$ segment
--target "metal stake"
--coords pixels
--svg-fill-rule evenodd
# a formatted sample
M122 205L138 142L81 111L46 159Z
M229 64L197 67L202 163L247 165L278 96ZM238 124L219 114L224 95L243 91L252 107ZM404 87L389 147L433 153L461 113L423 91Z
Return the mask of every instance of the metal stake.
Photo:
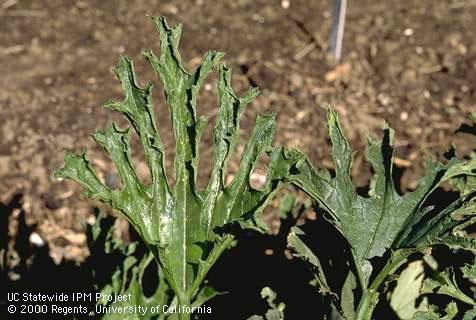
M346 13L347 0L334 0L334 7L332 21L332 29L330 43L331 41L331 51L336 61L338 61L341 59L343 38Z

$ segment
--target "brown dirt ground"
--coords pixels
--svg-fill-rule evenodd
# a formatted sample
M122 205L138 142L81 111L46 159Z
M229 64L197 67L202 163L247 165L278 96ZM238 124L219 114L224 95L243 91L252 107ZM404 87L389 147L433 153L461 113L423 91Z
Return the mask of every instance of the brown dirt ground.
M476 39L473 34L476 23L476 1L466 0L442 1L427 0L417 1L350 1L342 62L338 66L327 56L330 21L330 1L290 0L290 9L284 10L279 1L249 0L218 1L198 0L168 1L32 1L0 0L0 182L0 202L7 203L16 192L23 194L23 205L29 224L37 224L36 231L50 244L52 256L58 261L64 258L79 261L87 255L81 223L92 217L91 202L86 200L77 186L70 182L54 180L51 176L53 169L61 165L63 150L90 149L90 157L103 177L114 169L89 136L94 129L104 127L107 120L114 119L124 124L120 117L100 107L108 99L121 97L120 87L110 70L121 53L135 58L138 77L142 83L155 77L140 56L140 49L150 47L158 49L158 38L152 24L144 15L166 15L171 25L181 21L185 26L181 46L183 58L189 68L195 67L206 50L213 49L227 52L226 60L235 70L233 82L238 93L250 85L258 85L263 92L246 112L242 121L243 134L249 131L257 112L278 111L277 142L306 151L317 166L332 167L325 127L325 107L331 106L339 111L344 129L357 152L353 173L358 185L367 185L369 169L363 160L366 132L378 135L384 119L396 130L398 165L407 169L403 178L403 188L412 188L422 173L422 159L431 154L439 158L452 142L463 156L476 148L476 140L470 135L456 132L469 113L476 111ZM155 94L161 109L158 123L169 151L173 150L173 140L158 81ZM200 113L214 113L216 101L209 89L199 98ZM205 156L211 152L209 129L202 151ZM139 154L136 159L140 172L145 166ZM209 169L204 164L200 177L203 182Z

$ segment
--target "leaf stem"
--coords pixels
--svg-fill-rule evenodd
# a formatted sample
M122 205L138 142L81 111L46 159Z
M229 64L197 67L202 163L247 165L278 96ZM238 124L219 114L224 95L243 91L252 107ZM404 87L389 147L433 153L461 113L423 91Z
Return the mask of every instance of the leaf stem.
M233 235L228 234L223 237L220 241L213 249L210 253L206 260L200 265L198 274L194 280L191 287L187 291L187 295L192 298L197 292L205 277L210 269L221 255L226 248L228 248L234 239Z
M186 294L182 295L179 295L178 298L177 313L178 311L178 320L190 320L191 318L191 313L187 312L188 307L192 306L191 305L190 301L190 297ZM186 311L184 312L181 311Z
M357 256L355 254L353 250L351 250L351 251L353 258L359 281L362 291L368 290L367 289L367 280L365 279L365 275L363 274L359 264L357 260Z
M371 320L372 315L375 307L377 305L379 294L378 290L381 285L388 275L393 273L402 265L408 260L409 255L415 251L413 250L397 250L392 257L383 268L372 282L368 289L363 289L363 294L358 306L356 315L355 320Z

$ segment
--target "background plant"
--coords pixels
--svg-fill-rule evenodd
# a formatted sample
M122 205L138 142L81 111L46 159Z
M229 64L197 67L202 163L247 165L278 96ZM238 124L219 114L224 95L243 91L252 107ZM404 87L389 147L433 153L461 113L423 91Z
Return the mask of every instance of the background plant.
M115 164L123 183L122 190L112 190L98 178L85 153L65 155L65 166L56 172L56 176L72 179L82 185L89 197L105 202L125 216L141 237L160 264L165 278L177 297L179 305L191 305L191 300L196 299L201 285L209 270L225 249L229 248L234 238L222 228L226 225L237 221L243 228L262 228L255 218L279 188L293 161L281 147L271 147L275 126L275 115L259 115L242 154L239 170L230 184L225 185L224 180L227 163L235 148L239 134L239 119L246 105L256 97L258 90L252 88L242 97L236 96L231 87L231 69L220 62L224 54L213 51L206 54L201 65L191 74L183 67L178 49L182 25L170 28L163 17L152 17L160 35L160 55L156 56L151 50L145 50L144 55L162 81L171 117L176 142L174 155L175 183L173 187L168 181L164 165L165 151L155 123L155 114L152 107L152 84L148 83L144 88L138 87L133 68L132 61L125 57L121 58L115 72L122 84L125 100L108 102L105 106L124 115L140 139L150 171L152 183L146 186L137 176L132 160L130 143L131 128L121 129L112 121L104 131L96 131L93 135L94 140L103 147ZM199 90L206 78L217 65L219 70L217 89L219 98L219 109L213 133L214 148L213 167L210 179L205 190L199 190L196 184L199 156L199 142L207 122L207 117L198 117L196 103ZM249 176L263 152L269 152L269 163L265 185L259 191L250 187ZM191 314L180 314L179 319L189 319Z
M134 319L150 320L155 319L167 319L167 315L158 313L154 314L150 313L150 307L159 305L173 305L177 303L173 293L164 278L163 272L157 264L154 269L152 264L156 264L152 254L142 248L139 242L126 243L114 234L114 218L99 214L94 225L88 227L88 243L90 254L88 259L91 269L95 287L98 292L108 295L114 294L123 295L131 294L132 301L119 301L115 303L115 307L133 305L140 305L148 308L149 312L144 315L133 315ZM100 319L107 320L122 319L124 315L116 313L96 314ZM146 281L145 271L156 271L153 276L157 276L156 286ZM110 303L99 299L97 303L108 307ZM145 286L152 287L147 290Z
M277 294L272 289L268 287L264 287L261 291L261 297L267 301L269 308L264 317L255 315L247 319L248 320L284 320L284 314L285 304L282 302L278 303L276 302L277 298Z
M476 190L470 188L460 189L460 197L442 209L426 202L438 186L453 179L475 175L476 160L460 161L453 158L446 164L427 161L426 174L415 191L400 196L395 188L392 174L393 140L393 132L389 127L385 127L383 141L377 141L370 137L366 155L374 171L367 196L358 195L350 176L352 160L352 151L340 127L337 115L334 111L328 111L328 129L332 144L332 154L335 166L335 176L324 170L315 170L304 156L297 163L290 180L307 193L327 212L326 217L346 240L350 248L351 262L348 267L348 274L341 288L330 288L325 273L318 258L301 239L303 232L295 227L289 236L289 245L303 258L309 262L315 272L315 281L323 294L327 295L332 306L331 319L371 319L375 307L379 299L382 287L389 275L395 274L408 260L413 254L426 252L434 246L442 244L454 248L476 250L476 239L467 236L465 229L475 221L476 201Z

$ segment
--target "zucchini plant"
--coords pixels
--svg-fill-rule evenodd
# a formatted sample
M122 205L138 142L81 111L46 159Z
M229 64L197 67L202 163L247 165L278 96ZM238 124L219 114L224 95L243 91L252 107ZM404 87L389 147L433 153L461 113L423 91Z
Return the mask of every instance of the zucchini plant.
M183 66L178 48L182 30L182 25L170 28L163 17L151 17L160 34L160 56L155 55L152 50L144 50L143 54L161 80L172 121L175 139L174 161L175 185L170 185L165 168L165 150L157 128L152 102L152 85L149 81L145 87L138 86L131 59L122 56L114 71L121 82L124 95L123 101L110 101L104 106L124 115L132 126L123 130L112 121L104 131L97 130L92 136L97 143L102 146L114 163L122 180L123 188L114 191L98 178L85 152L80 154L66 153L64 167L56 171L56 176L74 180L84 188L88 197L107 203L123 215L136 230L160 265L165 279L176 295L179 306L189 307L195 299L207 274L224 250L230 247L234 236L226 231L225 224L238 223L244 228L264 228L263 224L259 222L258 215L280 187L295 161L282 147L273 147L272 142L275 129L275 115L258 115L254 126L243 151L239 168L231 183L225 184L224 179L228 161L235 149L240 132L240 118L245 108L259 93L254 87L241 97L236 96L231 86L231 68L220 62L224 53L213 51L206 53L201 65L191 74ZM219 101L218 112L213 133L214 150L211 175L208 184L204 190L197 189L197 174L199 162L199 143L208 118L197 116L197 96L202 84L217 66L218 70L217 90ZM132 127L141 141L150 172L152 183L146 184L140 180L134 168L130 146ZM266 152L270 155L265 186L258 190L251 187L249 177L261 155ZM178 314L180 320L190 319L190 312Z
M400 195L397 191L392 177L393 155L393 131L385 126L383 140L379 141L369 138L366 156L373 169L373 174L368 195L364 196L358 194L350 176L352 161L352 151L341 129L337 115L334 111L328 111L328 129L332 145L332 155L335 166L335 176L324 170L316 170L302 154L288 180L304 191L324 209L327 219L346 240L349 246L352 261L349 265L349 271L341 288L330 288L324 271L318 258L302 239L303 231L295 226L288 237L289 246L293 248L297 254L309 262L315 272L315 281L323 294L327 295L333 306L331 319L364 320L371 319L387 278L397 272L413 254L429 252L434 245L442 245L476 251L476 239L468 236L464 230L476 221L476 188L465 188L459 194L459 198L444 208L428 204L429 197L438 186L453 179L476 175L476 159L461 161L453 158L445 164L430 161L426 162L426 172L415 191ZM383 267L376 261L384 260Z

